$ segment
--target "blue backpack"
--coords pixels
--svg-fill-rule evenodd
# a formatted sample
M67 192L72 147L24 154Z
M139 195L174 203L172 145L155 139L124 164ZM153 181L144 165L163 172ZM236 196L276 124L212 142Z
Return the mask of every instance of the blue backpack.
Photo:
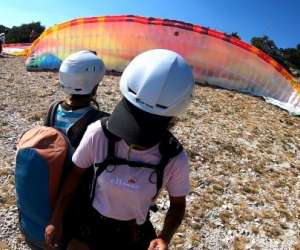
M26 132L20 139L17 145L15 177L17 201L17 206L19 210L19 216L20 228L22 232L28 240L33 240L44 241L44 231L50 220L51 216L59 195L59 191L65 178L72 166L72 155L75 149L78 145L89 124L108 114L94 109L89 111L79 120L72 126L67 135L57 129L52 127L57 107L61 102L56 102L51 105L46 118L45 125L33 128Z
M49 222L58 197L60 187L62 178L70 168L72 164L71 158L73 153L73 149L68 140L63 133L54 128L41 126L29 130L23 135L17 145L15 177L17 201L17 206L19 210L19 217L20 229L27 239L40 241L44 240L44 232L45 228Z

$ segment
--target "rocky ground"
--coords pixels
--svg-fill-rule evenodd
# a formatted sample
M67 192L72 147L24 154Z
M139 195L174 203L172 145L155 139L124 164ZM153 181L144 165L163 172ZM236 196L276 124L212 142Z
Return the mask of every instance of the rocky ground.
M300 118L291 116L285 111L266 103L262 99L230 91L198 85L196 87L192 104L173 130L188 151L191 164L191 191L188 197L186 218L172 242L171 249L234 249L238 250L249 249L300 249ZM14 175L14 165L15 147L18 136L30 128L41 123L49 104L53 101L63 98L63 93L58 89L58 73L34 73L26 72L23 58L0 58L0 223L0 249L27 249L19 232L17 222L17 210L15 204ZM120 98L118 87L119 77L106 76L98 92L98 100L102 109L110 112ZM151 217L158 229L162 226L163 217L168 206L166 194L162 194L158 203L160 211Z

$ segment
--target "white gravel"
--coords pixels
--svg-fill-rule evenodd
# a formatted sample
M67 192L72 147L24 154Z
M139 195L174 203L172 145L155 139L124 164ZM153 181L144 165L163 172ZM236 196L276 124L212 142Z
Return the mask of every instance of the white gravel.
M213 249L234 249L238 250L249 249L300 249L300 134L299 117L292 117L286 112L266 103L261 99L230 91L202 86L196 86L192 104L181 118L174 131L187 150L190 157L191 167L191 191L188 197L186 218L172 242L170 249ZM63 98L63 94L58 88L57 73L30 73L25 71L24 58L0 58L0 89L1 93L0 118L0 249L27 249L19 232L14 186L14 167L15 145L18 137L29 128L41 123L47 109L52 101ZM120 97L118 86L118 77L106 76L102 85L98 91L98 100L103 111L111 112ZM162 227L163 217L168 207L167 194L163 193L158 201L160 211L151 217L158 230Z

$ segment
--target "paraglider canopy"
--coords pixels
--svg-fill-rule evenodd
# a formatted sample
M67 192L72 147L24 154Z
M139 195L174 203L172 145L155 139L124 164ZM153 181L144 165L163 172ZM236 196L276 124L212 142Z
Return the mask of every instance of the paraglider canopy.
M102 58L108 71L122 72L132 59L139 54L151 49L166 49L174 51L180 55L192 66L194 77L197 82L204 83L268 98L268 101L275 100L277 105L286 109L290 112L300 115L300 84L283 66L259 49L245 42L227 34L198 25L191 24L180 21L128 15L121 16L107 16L80 18L68 21L49 28L41 34L23 54L27 54L26 66L28 71L58 70L62 61L70 54L82 50L93 50Z

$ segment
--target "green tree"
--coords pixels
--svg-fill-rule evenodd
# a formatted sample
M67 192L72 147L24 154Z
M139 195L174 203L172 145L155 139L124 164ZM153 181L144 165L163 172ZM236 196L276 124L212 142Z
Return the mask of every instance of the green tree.
M271 54L275 54L278 53L279 50L274 41L272 40L267 36L262 36L264 37L253 37L251 40L251 44L256 47L271 55Z
M9 43L26 43L31 42L30 39L30 35L33 30L34 30L38 37L44 30L46 28L39 23L41 22L31 22L33 23L25 24L24 24L20 26L13 26L7 33L6 38L6 42Z
M237 39L241 40L241 39L240 35L236 32L232 32L230 35L233 37L237 38Z
M2 25L0 25L0 33L7 33L9 30L9 28Z
M283 55L282 51L278 48L273 40L271 40L268 36L265 36L261 37L253 37L251 40L251 44L256 47L263 51L270 56L289 71L290 73L290 66Z
M300 44L299 44L295 47L297 48L292 48L282 49L283 56L284 56L287 61L288 61L291 66L297 69L300 69Z

